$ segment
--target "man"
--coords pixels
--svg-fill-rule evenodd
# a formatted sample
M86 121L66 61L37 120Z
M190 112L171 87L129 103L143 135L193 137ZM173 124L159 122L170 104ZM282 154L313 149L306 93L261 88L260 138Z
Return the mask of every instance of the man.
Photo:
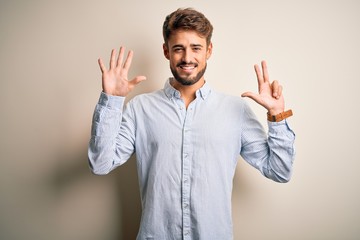
M138 76L128 82L127 76L134 52L129 52L123 63L125 51L121 46L117 59L115 50L111 52L110 69L106 68L101 58L99 63L102 74L102 92L94 113L92 131L89 147L89 164L94 174L106 174L127 161L132 154L136 154L142 209L142 219L137 239L208 239L224 240L233 238L232 230L231 203L232 183L239 154L265 176L278 182L286 182L290 179L294 154L293 144L295 136L285 120L292 112L284 112L284 101L281 87L277 81L270 83L266 63L262 62L262 69L256 65L255 69L259 86L259 94L247 92L241 96L251 98L267 109L269 124L268 137L245 101L238 97L225 95L212 89L204 78L206 63L212 52L212 26L204 15L192 9L179 9L166 17L163 27L164 42L163 47L164 55L169 61L173 77L167 80L164 88L152 93L139 95L131 100L123 110L125 96L140 82L145 80L145 76Z

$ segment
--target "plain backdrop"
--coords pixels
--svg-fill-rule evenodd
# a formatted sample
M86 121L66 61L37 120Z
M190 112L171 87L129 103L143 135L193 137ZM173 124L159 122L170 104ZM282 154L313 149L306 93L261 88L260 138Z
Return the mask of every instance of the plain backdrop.
M283 86L287 108L293 109L295 115L288 120L296 135L296 148L297 152L292 180L286 184L278 184L267 179L240 158L234 182L233 205L234 238L249 240L301 240L358 239L360 235L359 140L359 110L360 2L356 0L301 1L279 0L206 1L202 0L151 0L56 1L52 0L12 1L0 0L0 102L1 106L0 147L0 239L7 240L29 239L40 240L126 240L135 238L141 213L135 160L131 159L123 166L106 176L93 176L87 167L87 147L93 110L101 90L101 76L97 63L99 56L108 62L111 49L123 45L135 52L130 77L140 74L147 76L146 82L141 83L128 98L163 87L166 78L171 75L167 60L163 57L161 27L166 15L180 7L193 7L206 15L214 25L213 54L208 63L206 78L212 87L226 93L240 96L241 92L258 90L253 65L264 59L268 62L270 78L279 80ZM247 99L261 122L267 127L265 109Z

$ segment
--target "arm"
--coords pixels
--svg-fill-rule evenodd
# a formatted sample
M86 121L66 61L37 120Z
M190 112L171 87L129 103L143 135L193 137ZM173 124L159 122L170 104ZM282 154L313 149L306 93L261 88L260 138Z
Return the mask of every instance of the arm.
M267 177L279 182L286 182L290 180L292 171L292 165L295 154L294 145L295 135L288 125L286 119L279 122L268 122L269 129L267 139L265 133L261 133L259 124L251 110L249 108L245 110L248 119L248 125L244 136L253 136L251 140L244 139L244 146L241 153L245 160L257 168ZM282 93L282 86L276 81L270 82L266 62L262 61L262 73L259 66L255 64L255 71L257 76L259 93L246 92L242 94L242 97L249 97L268 110L269 115L275 115L284 112L284 99Z
M115 60L116 56L115 50L112 50L110 61L110 68L108 71L100 58L98 62L102 73L102 83L103 91L94 112L92 123L91 136L88 149L88 155L89 165L94 174L106 174L118 166L122 164L130 157L134 150L134 136L135 128L132 124L132 110L125 110L123 113L123 108L125 97L136 85L146 78L143 76L138 76L130 81L127 80L127 75L131 64L133 53L134 52L130 51L123 65L124 49L125 48L121 47L117 60Z

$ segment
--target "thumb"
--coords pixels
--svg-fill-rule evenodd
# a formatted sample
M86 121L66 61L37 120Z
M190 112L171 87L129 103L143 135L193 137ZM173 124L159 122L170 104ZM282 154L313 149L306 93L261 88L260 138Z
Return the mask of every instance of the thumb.
M251 92L245 92L240 96L242 97L246 97L250 98L256 102L261 105L262 103L262 102L259 95Z
M138 76L136 77L130 81L130 84L134 86L147 79L146 78L145 76Z

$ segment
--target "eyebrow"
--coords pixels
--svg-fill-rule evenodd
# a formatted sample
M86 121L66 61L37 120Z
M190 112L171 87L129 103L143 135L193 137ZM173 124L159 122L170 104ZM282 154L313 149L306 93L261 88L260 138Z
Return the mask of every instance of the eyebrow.
M177 44L173 46L172 45L172 49L180 47L184 48L183 47L185 46L181 44ZM191 47L203 47L203 45L199 44L190 44Z

